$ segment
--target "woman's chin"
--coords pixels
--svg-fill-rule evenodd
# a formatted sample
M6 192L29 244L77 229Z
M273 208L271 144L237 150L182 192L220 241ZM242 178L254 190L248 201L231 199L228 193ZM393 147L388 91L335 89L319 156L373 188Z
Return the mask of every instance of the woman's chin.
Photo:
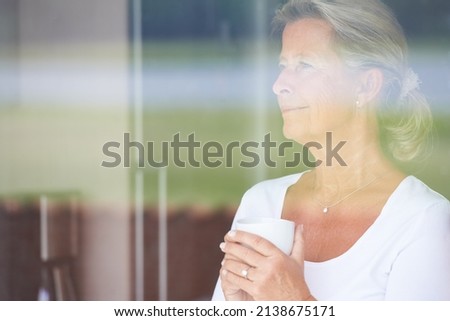
M286 139L297 141L297 142L302 140L302 139L305 135L305 131L299 126L290 126L286 124L284 124L283 129L283 134Z

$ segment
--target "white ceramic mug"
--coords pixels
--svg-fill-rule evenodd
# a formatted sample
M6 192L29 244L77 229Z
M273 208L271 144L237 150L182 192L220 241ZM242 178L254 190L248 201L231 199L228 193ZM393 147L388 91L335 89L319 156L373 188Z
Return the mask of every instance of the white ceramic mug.
M294 239L295 223L292 221L281 219L271 218L256 217L252 218L245 218L237 220L236 225L236 229L258 235L269 241L276 246L286 254L288 255L291 253Z

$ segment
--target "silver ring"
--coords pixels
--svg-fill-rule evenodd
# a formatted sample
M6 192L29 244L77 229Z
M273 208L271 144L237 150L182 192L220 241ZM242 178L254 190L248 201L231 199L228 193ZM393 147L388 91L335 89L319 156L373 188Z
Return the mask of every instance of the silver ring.
M243 269L241 272L242 276L246 279L248 280L248 271L249 271L251 267L246 268L248 269Z

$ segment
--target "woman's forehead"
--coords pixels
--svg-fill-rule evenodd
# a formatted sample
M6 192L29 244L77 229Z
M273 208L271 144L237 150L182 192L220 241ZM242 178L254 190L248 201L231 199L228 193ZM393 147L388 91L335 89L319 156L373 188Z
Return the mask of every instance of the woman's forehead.
M310 34L320 36L325 36L326 34L330 35L333 33L333 29L328 22L322 19L316 18L304 18L291 22L287 23L284 29L283 34L287 31L300 35L305 33L306 31Z
M282 41L282 48L280 56L280 60L287 60L308 57L327 57L336 56L333 43L333 29L323 20L310 18L306 18L287 24L283 32Z

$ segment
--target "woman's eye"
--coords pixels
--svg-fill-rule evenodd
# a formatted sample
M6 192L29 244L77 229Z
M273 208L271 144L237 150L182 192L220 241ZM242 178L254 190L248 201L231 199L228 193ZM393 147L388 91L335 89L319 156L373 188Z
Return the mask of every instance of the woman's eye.
M303 71L314 67L312 65L305 62L301 62L299 63L291 66L286 64L279 64L278 66L280 71L282 71L288 68L292 70L299 71Z
M296 68L297 71L300 71L314 67L312 65L305 62L302 62L298 64Z

